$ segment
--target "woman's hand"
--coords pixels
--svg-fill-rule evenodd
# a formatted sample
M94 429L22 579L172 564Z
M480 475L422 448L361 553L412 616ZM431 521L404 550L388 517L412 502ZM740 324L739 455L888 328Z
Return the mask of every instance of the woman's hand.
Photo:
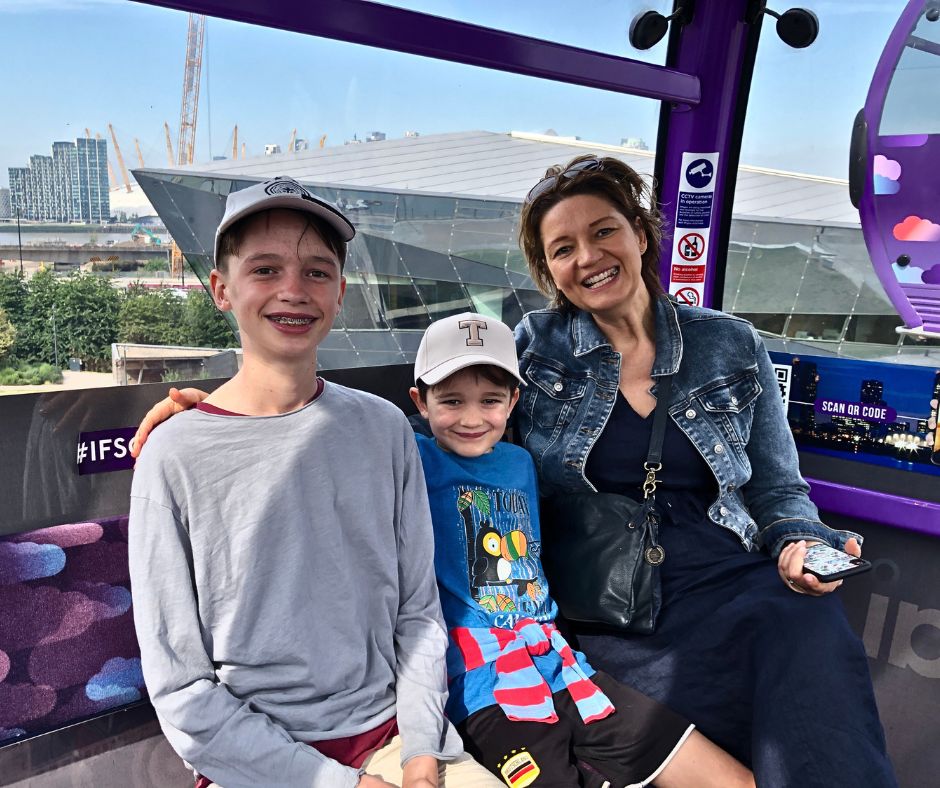
M815 596L820 596L832 592L842 584L842 580L826 583L811 574L803 572L804 559L808 547L819 542L802 540L787 544L780 553L778 560L778 572L781 578L793 592ZM861 557L861 548L856 539L852 538L846 542L844 551L856 557Z
M438 788L438 761L432 755L414 756L404 764L402 788Z
M140 424L131 443L130 449L132 457L138 458L141 450L152 430L161 423L176 414L193 407L207 398L209 393L193 388L180 389L170 388L168 397L160 401L149 410Z

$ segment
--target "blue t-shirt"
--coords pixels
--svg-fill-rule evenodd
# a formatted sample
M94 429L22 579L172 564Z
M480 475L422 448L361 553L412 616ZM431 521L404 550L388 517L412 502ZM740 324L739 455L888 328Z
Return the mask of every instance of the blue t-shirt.
M435 540L434 562L443 614L448 630L458 627L511 629L520 619L526 618L547 624L557 617L557 606L548 594L548 586L539 556L541 544L536 475L533 461L525 449L503 442L481 457L467 458L442 450L432 438L416 435L427 485ZM447 656L450 695L445 712L454 724L479 710L496 704L493 692L496 679L495 665L490 663L467 672L462 655L451 639ZM553 693L566 688L561 676L561 657L552 650L532 659ZM573 652L588 677L594 673L580 652Z

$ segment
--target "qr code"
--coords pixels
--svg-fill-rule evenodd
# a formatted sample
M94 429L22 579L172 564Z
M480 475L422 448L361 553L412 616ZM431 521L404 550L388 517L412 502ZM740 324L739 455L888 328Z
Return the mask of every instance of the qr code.
M790 389L791 385L792 367L789 365L773 364L782 399L784 404L784 408L787 409L789 404Z

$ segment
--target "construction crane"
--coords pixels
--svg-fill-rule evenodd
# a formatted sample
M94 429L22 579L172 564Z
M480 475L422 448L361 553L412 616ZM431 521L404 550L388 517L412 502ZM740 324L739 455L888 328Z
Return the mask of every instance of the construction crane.
M177 162L181 165L192 164L194 157L203 47L205 28L205 15L189 14L189 21L184 72L183 89L177 149Z
M134 142L139 163L141 168L145 168L145 165L138 138L134 137Z
M126 190L129 194L132 192L128 174L112 124L108 123L108 127L114 146L115 154L122 176Z
M289 142L287 148L287 153L293 153L295 144L297 130L298 129L294 128L291 133Z
M175 165L175 159L173 153L170 130L167 121L164 125L168 163L171 168Z
M177 149L177 164L182 165L192 164L194 157L204 36L205 32L205 16L190 13L188 19L188 28L180 119ZM183 274L183 254L174 241L171 245L171 275ZM172 157L168 126L166 124L168 153Z

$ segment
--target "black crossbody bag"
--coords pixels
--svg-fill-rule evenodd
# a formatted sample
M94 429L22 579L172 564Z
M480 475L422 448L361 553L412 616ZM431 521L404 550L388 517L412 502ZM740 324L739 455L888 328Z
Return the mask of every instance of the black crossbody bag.
M647 458L644 467L646 478L643 485L644 499L639 502L620 494L592 492L564 494L543 500L541 508L542 558L551 593L564 617L572 622L644 634L653 632L661 603L659 567L665 559L665 552L658 542L659 516L655 508L656 473L662 469L661 458L668 406L672 388L672 376L661 379Z

